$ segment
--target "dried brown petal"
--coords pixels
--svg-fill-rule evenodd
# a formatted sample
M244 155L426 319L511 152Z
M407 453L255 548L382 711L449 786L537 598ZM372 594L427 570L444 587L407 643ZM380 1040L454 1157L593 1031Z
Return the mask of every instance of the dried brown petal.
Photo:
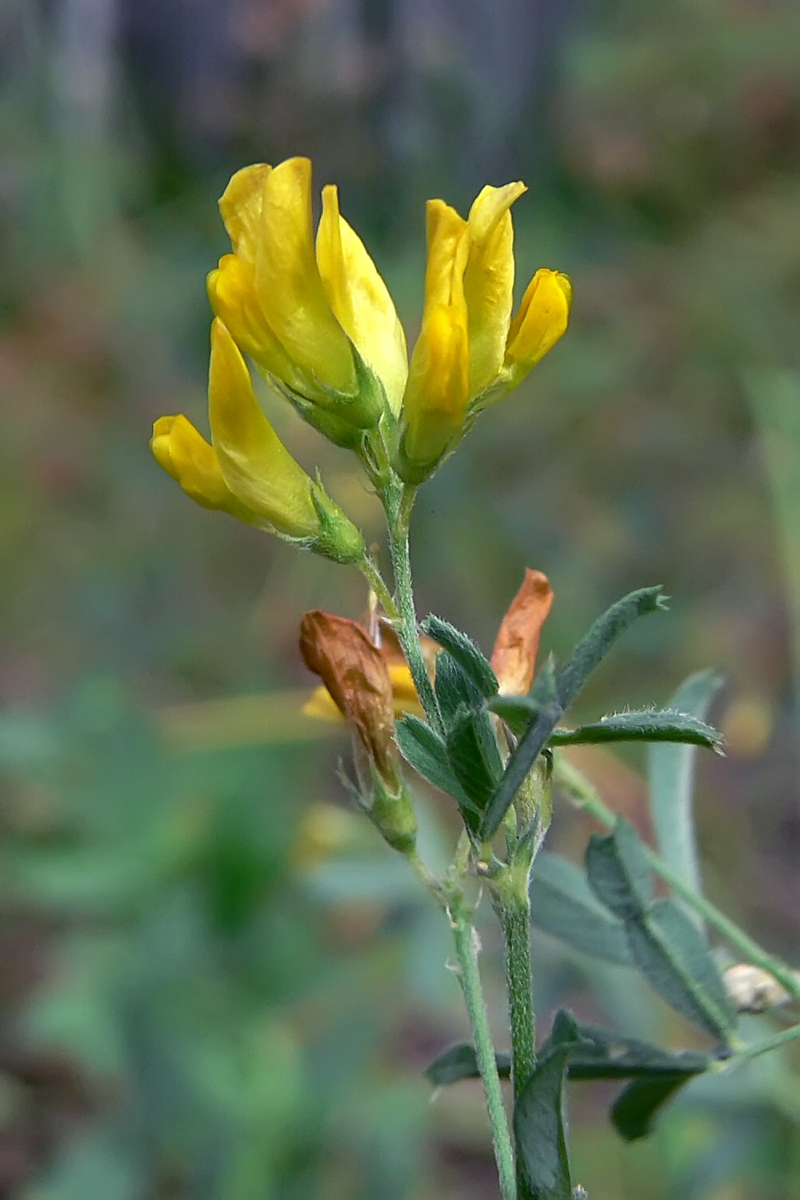
M524 695L528 693L533 679L542 626L549 613L553 600L553 591L547 576L542 572L526 568L524 581L501 622L490 662L498 679L500 693L504 695Z
M301 623L300 650L306 666L321 677L336 705L351 727L358 733L367 753L382 774L392 771L394 723L392 683L387 665L379 650L370 640L364 628L355 621L318 610L305 613Z

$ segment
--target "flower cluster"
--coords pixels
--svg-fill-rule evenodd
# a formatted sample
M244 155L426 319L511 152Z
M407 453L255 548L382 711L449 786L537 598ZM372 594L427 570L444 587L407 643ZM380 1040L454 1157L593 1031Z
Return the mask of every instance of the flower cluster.
M515 387L564 333L572 294L567 277L543 268L532 279L512 320L514 266L511 206L526 188L520 183L482 189L466 220L441 200L429 201L427 216L428 253L422 328L409 362L405 337L390 294L361 240L340 213L336 186L324 187L316 236L313 225L311 163L295 157L273 167L258 163L234 174L219 204L232 247L207 278L213 314L209 384L210 444L183 415L158 419L151 444L156 459L200 505L218 509L343 562L358 562L366 554L359 530L284 448L256 398L245 355L301 416L337 445L355 450L374 479L382 473L412 487L424 481L448 455L483 408Z

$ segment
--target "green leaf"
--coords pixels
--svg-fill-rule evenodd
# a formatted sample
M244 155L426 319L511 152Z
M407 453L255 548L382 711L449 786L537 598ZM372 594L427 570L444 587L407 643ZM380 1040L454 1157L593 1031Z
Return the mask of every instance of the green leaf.
M611 1109L611 1119L620 1136L627 1141L637 1140L648 1135L652 1130L659 1111L692 1076L684 1073L664 1074L635 1080L625 1088Z
M626 922L643 918L652 900L652 880L643 845L631 825L620 818L613 834L605 836L593 834L587 846L585 858L589 883L599 900L619 918Z
M464 1079L471 1079L480 1077L474 1045L462 1041L446 1049L425 1069L425 1075L432 1084L437 1087L454 1083ZM511 1070L511 1059L509 1054L499 1053L495 1055L498 1072L501 1078L509 1078Z
M444 650L437 655L434 686L445 728L449 728L457 712L463 706L474 711L483 708L484 698L482 694L448 651Z
M624 921L628 943L633 960L654 988L678 1011L712 1035L727 1041L735 1025L735 1017L717 968L699 931L673 900L652 901L652 887L644 847L631 825L619 818L613 834L606 837L592 835L586 853L587 872L590 884L598 897L613 913Z
M460 787L472 803L471 811L480 817L492 797L502 775L502 764L493 728L489 717L485 710L477 711L461 708L454 717L447 735L447 751L452 768ZM475 829L479 822L467 816L465 811L464 816L470 828Z
M487 702L487 708L498 716L508 725L515 737L522 737L540 710L540 706L529 696L509 696L497 695Z
M576 949L597 958L620 964L630 965L632 961L623 924L610 919L595 897L581 868L560 856L550 852L540 851L535 860L530 886L531 920L536 927L564 941Z
M623 1036L612 1030L581 1023L577 1023L581 1041L572 1053L569 1062L568 1078L572 1080L605 1080L682 1075L688 1078L706 1071L713 1061L708 1055L694 1051L674 1053L638 1039Z
M412 714L406 714L396 722L396 739L401 752L406 761L425 779L439 789L450 795L460 802L466 802L467 798L458 782L449 761L446 745L441 737L425 722Z
M465 634L435 615L430 615L421 625L422 631L444 648L461 668L482 695L487 699L497 694L498 682L490 663L478 648Z
M531 1191L532 1200L572 1200L572 1183L565 1129L564 1104L564 1086L570 1054L581 1040L577 1025L568 1013L561 1009L556 1017L551 1035L542 1050L539 1063L519 1094L514 1109L514 1130L518 1156L523 1166Z
M673 900L659 900L654 903L643 921L628 923L627 932L632 956L653 987L679 1012L712 1035L727 1042L735 1026L735 1014L728 999L718 970L698 929Z
M577 1038L568 1058L567 1075L569 1080L581 1081L676 1077L690 1078L707 1070L715 1059L698 1051L671 1052L641 1040L624 1036L615 1031L574 1021ZM426 1069L425 1075L434 1086L444 1086L465 1079L480 1078L474 1046L462 1041L444 1050ZM497 1053L496 1060L499 1075L504 1079L510 1077L511 1061L509 1054ZM540 1048L539 1055L543 1061L553 1048L549 1038Z
M503 777L484 814L479 831L479 837L484 841L494 836L515 796L528 774L537 756L545 746L563 711L557 699L555 674L552 660L548 660L536 679L530 698L536 709L535 717L509 759Z
M556 729L550 740L550 745L635 741L679 743L701 746L718 751L723 738L719 732L695 716L670 709L647 709L604 716L599 722L570 730Z
M563 709L567 708L616 640L638 617L666 607L662 586L655 586L634 591L613 605L595 622L558 673L557 682L558 697Z
M649 751L648 772L650 809L658 849L661 856L686 884L699 893L702 889L695 842L692 803L693 788L692 781L695 752L691 746L655 745ZM703 671L690 676L671 697L667 707L700 720L704 719L713 698L722 684L722 677L713 671ZM698 917L692 913L694 924L701 924Z
M496 833L509 807L538 755L547 744L563 713L616 639L640 616L664 606L662 590L659 586L639 590L622 599L596 621L556 676L551 659L539 673L529 698L532 717L508 762L502 782L487 808L479 830L479 837L487 841ZM514 711L506 709L513 717Z

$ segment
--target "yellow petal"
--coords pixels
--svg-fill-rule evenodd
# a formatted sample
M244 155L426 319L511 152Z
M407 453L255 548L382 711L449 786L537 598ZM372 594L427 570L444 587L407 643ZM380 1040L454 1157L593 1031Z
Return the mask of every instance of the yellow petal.
M398 662L388 661L388 667L393 693L393 704L395 715L397 716L410 712L420 716L424 714L410 670L406 662Z
M225 483L214 449L184 415L161 417L155 422L150 446L155 459L180 485L187 495L204 507L228 511L243 520L250 521L254 518L235 497Z
M513 382L517 383L546 354L565 332L568 324L572 295L571 283L566 275L544 268L536 272L523 297L519 311L511 324L505 358L505 365Z
M470 238L469 253L464 279L464 291L469 314L470 363L470 388L472 397L480 394L495 380L503 365L513 302L514 269L513 234L510 206L526 189L522 182L514 182L499 188L488 186L482 189L471 208L468 221Z
M312 379L341 392L352 394L357 386L351 347L346 335L333 314L322 284L314 250L311 197L311 164L307 158L292 158L280 164L265 176L263 186L260 235L258 239L255 272L257 290L268 324L292 361Z
M441 305L463 302L463 279L469 247L467 237L468 225L454 209L441 200L435 199L428 202L426 210L427 226L427 260L425 282L425 312L429 311Z
M269 165L261 163L243 168L234 174L219 202L219 209L235 253L251 266L255 265L258 242L261 236L261 220L264 182L272 169Z
M439 305L427 315L412 357L404 405L406 427L403 442L403 456L407 464L406 474L409 482L418 482L412 476L433 466L462 429L469 396L469 347L464 305Z
M338 722L343 722L344 718L326 687L322 685L314 690L302 706L303 715L313 718Z
M302 388L304 382L299 376L293 364L268 324L256 291L253 267L234 253L221 257L218 268L208 274L207 289L212 310L228 329L242 352L249 355L262 370L295 387Z
M257 401L248 369L228 330L217 318L212 325L212 345L209 378L209 412L213 443L224 480L232 493L249 509L277 531L296 537L314 537L320 532L320 521L312 500L311 479L283 446Z
M399 412L408 372L405 336L389 292L360 238L340 214L337 187L329 184L322 192L323 207L316 240L316 255L320 273L330 306L339 323L355 345L360 355L382 382L391 411Z

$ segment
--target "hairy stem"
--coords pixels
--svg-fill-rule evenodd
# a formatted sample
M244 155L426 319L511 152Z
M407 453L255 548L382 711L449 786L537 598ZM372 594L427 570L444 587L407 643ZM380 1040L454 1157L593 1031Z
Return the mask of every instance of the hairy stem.
M367 556L358 563L358 568L364 576L390 620L395 621L399 618L398 610L391 593L372 558Z
M477 935L471 921L455 903L450 910L450 915L459 967L459 978L469 1017L478 1065L484 1088L503 1200L517 1200L514 1153L502 1095L502 1091L479 973Z
M437 732L442 733L442 724L437 700L424 659L420 643L414 602L409 552L409 533L410 517L416 489L408 486L394 487L384 489L382 497L387 516L389 543L395 583L395 601L397 613L395 628L412 675L417 692L429 722Z
M535 1017L532 998L532 974L530 944L530 903L521 902L508 905L495 905L502 928L505 946L505 955L512 1048L512 1075L515 1100L536 1066L535 1033Z
M743 930L709 901L686 884L676 872L652 849L645 847L650 866L686 904L690 906L726 939L748 962L769 972L795 1000L800 999L800 975L780 959L764 950ZM609 829L614 829L618 815L604 803L591 783L580 771L558 754L556 761L556 782L583 809Z

